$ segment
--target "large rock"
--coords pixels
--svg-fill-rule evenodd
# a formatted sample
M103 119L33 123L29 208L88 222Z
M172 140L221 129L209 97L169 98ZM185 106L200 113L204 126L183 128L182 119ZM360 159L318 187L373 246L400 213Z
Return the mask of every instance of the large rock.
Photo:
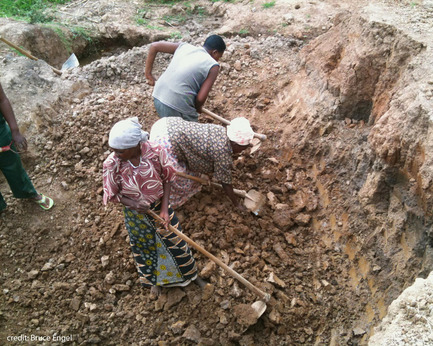
M408 287L397 299L392 302L388 309L388 313L382 321L379 326L375 328L374 334L369 341L369 346L406 345L433 345L432 320L431 308L433 305L433 272L425 279L417 278L412 286Z

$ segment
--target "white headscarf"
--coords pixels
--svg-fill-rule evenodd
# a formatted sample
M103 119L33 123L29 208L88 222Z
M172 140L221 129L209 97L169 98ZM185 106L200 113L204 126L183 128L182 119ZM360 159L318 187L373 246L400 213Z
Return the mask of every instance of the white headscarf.
M139 123L137 117L133 117L117 122L112 128L109 134L109 146L114 149L118 149L120 150L132 148L138 145L139 142L143 141L147 141L149 136L147 132L141 130L142 127Z
M230 140L240 145L249 145L254 136L254 133L251 127L249 122L246 118L242 117L234 118L227 127L227 135Z

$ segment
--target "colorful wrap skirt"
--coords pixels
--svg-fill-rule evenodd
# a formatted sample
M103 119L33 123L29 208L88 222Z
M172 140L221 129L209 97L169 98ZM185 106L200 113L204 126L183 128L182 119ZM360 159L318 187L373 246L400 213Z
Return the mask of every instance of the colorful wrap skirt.
M191 251L186 242L178 237L175 233L165 229L155 221L155 219L149 215L140 213L127 207L124 207L125 224L129 235L132 254L134 258L141 282L144 287L159 286L169 287L176 286L185 286L197 277L197 267ZM169 207L170 224L181 231L178 220L173 210ZM151 204L150 209L157 213L160 211L160 201Z

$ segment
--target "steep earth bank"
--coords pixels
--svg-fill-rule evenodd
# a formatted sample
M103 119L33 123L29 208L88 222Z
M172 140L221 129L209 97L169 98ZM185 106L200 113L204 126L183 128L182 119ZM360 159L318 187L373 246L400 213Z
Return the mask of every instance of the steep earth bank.
M126 19L136 12L123 1L111 6L101 1L95 11L84 11L89 2L76 2L60 10L63 20L90 22L102 38L122 36L121 45L137 47L107 56L57 77L43 61L35 62L6 52L1 60L0 78L33 148L23 158L38 189L56 198L55 210L46 214L27 202L18 202L6 194L9 210L1 216L1 285L0 340L12 335L72 336L72 343L131 344L331 344L366 344L391 303L419 276L426 278L432 269L431 203L432 199L430 142L433 83L430 77L432 3L425 1L412 6L406 3L338 4L331 2L282 2L268 10L257 4L197 3L196 16L161 33L135 26ZM121 118L137 115L146 129L157 119L143 72L149 42L159 37L170 37L170 30L181 31L186 41L200 45L209 32L223 33L229 46L222 62L222 70L206 107L229 119L242 115L249 118L257 131L269 136L257 152L243 155L235 161L236 186L247 190L255 188L267 195L267 203L258 216L237 214L219 191L206 188L178 211L185 233L273 297L265 314L251 327L242 319L241 308L258 298L200 254L196 255L202 275L213 284L211 291L201 291L195 284L182 289L165 290L157 301L150 301L146 291L139 286L119 208L101 205L101 165L108 152L107 137L110 127ZM149 7L149 20L161 21L165 13L184 13L186 8ZM8 21L0 30L4 36L18 26L48 37L44 30ZM53 51L42 57L55 67L69 55L66 47L62 56ZM418 320L432 323L427 299L417 313ZM424 326L408 338L432 341ZM170 57L161 55L156 62L157 74L164 70ZM46 43L25 48L40 52L49 48ZM387 345L402 342L396 334L386 339ZM372 345L382 344L386 338L371 337ZM386 331L391 316L376 333ZM399 302L407 317L413 311ZM202 6L209 16L197 16ZM87 51L78 41L76 50ZM13 37L18 41L27 36L23 34ZM115 16L121 8L125 16Z

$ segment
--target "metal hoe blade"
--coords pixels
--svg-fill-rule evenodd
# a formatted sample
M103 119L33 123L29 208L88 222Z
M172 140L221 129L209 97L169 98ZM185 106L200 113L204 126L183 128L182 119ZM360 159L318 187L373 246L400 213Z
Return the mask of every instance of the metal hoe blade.
M254 309L254 310L256 313L256 318L258 319L265 311L267 307L265 302L260 300L255 302L250 306Z
M249 154L251 155L255 153L260 147L262 142L257 138L254 138L251 143L252 147L251 146L250 152Z
M266 201L266 197L259 192L255 190L252 189L247 192L245 196L244 202L244 206L257 216L265 203Z
M64 71L68 69L69 69L80 66L79 65L79 62L75 54L73 52L72 55L66 60L62 66L61 71Z

